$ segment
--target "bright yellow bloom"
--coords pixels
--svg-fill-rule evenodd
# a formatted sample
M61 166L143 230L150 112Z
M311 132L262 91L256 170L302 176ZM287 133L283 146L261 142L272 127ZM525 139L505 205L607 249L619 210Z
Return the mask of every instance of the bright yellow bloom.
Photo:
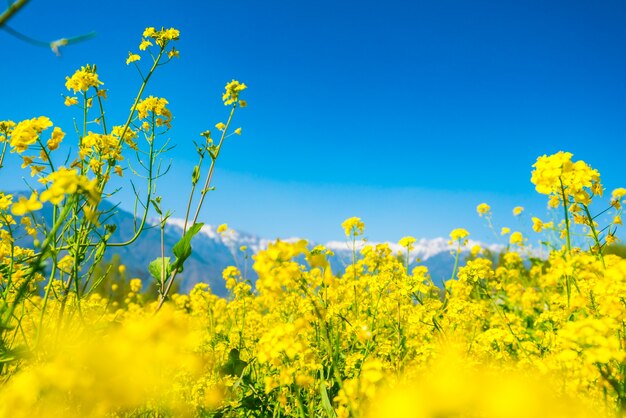
M82 67L78 70L70 77L66 77L66 81L65 85L68 90L73 90L75 94L79 92L85 92L91 87L97 88L98 86L104 84L99 79L94 67L88 65Z
M235 103L239 101L239 94L248 87L243 83L233 80L232 81L226 84L225 91L222 98L225 105L229 105Z
M29 212L37 211L41 209L43 205L38 199L37 193L32 193L29 199L24 198L26 197L20 196L18 201L12 205L11 211L13 215L17 216L21 216Z
M139 46L139 49L143 51L147 49L148 47L153 45L152 42L146 39L142 39L142 40Z
M59 127L55 127L53 130L51 137L47 142L47 146L52 152L52 150L56 150L63 139L65 135L65 134Z
M611 199L614 200L618 200L625 196L626 196L626 188L618 188L614 190L613 189Z
M65 105L66 106L78 105L78 101L77 97L67 96L66 95L64 103Z
M523 236L521 232L515 231L517 232L513 232L510 237L509 242L512 245L523 245L524 240Z
M541 232L544 227L544 225L542 221L538 218L536 217L532 217L533 227L532 227L535 232Z
M510 233L511 232L510 228L506 227L502 227L501 230L501 235L506 235Z
M142 280L138 278L134 278L130 280L130 288L131 292L136 293L137 293L141 290L142 286Z
M482 203L478 205L476 209L479 215L482 216L487 214L491 211L491 207L487 204L486 203Z
M137 54L133 54L130 52L129 51L129 55L126 61L127 66L128 65L133 62L139 61L142 58Z
M12 130L11 135L10 144L12 148L12 152L16 152L20 154L25 151L28 147L36 142L43 130L44 130L52 126L50 119L44 116L40 116L40 117L22 121L17 124Z
M453 230L450 233L451 242L455 242L463 240L463 245L467 242L466 238L470 235L468 231L465 229L461 228L457 228Z
M227 231L228 227L227 224L222 224L218 226L216 232L219 234L221 234Z
M150 96L138 103L137 108L139 119L146 119L151 112L154 116L158 116L156 123L158 126L165 125L169 127L172 119L172 114L166 107L168 101L164 98L159 98Z
M8 135L10 135L13 129L16 125L16 123L12 121L8 120L6 121L0 121L0 143L5 142Z
M238 135L241 135L242 129L243 128L238 128L236 129L235 129L234 133Z
M621 207L621 200L626 194L626 188L618 188L614 190L613 189L611 200L611 205L615 207L616 209L620 209Z
M410 251L410 250L414 249L413 245L416 241L415 237L409 236L405 236L399 240L399 245L406 248Z
M598 171L592 168L582 161L573 162L571 159L573 154L561 151L550 156L545 156L539 157L534 165L535 169L532 173L531 180L539 193L554 196L559 200L563 200L563 194L567 200L570 196L576 202L588 205L591 201L592 195L602 195L602 188ZM551 207L554 203L551 199L550 203ZM562 202L567 205L570 202Z
M91 205L97 204L101 198L97 188L97 179L90 180L86 177L81 175L75 170L62 167L41 180L45 184L51 183L47 189L41 193L40 202L50 201L53 204L59 204L64 198L66 194L70 194L81 193L85 195Z
M153 27L149 27L144 30L143 34L143 38L150 38L154 39L157 44L162 48L163 48L171 41L179 40L180 34L179 30L173 28L157 30ZM144 44L145 39L140 46L140 49L144 50L149 45L145 45L144 48L141 48Z
M155 28L153 27L149 27L145 29L142 36L145 38L154 36L156 32Z
M513 215L515 216L519 216L524 210L525 209L521 206L518 206L513 209Z
M344 230L346 237L354 236L354 237L362 235L364 231L364 224L359 217L352 217L345 220L341 225Z
M224 123L220 122L215 125L216 129L221 130L219 131L223 131L226 127L226 125Z
M0 192L0 210L4 211L8 209L12 203L13 195Z

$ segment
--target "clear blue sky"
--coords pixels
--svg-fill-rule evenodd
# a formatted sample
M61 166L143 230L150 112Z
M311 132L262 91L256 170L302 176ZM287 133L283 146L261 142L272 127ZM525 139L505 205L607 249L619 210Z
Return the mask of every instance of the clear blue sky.
M17 120L46 114L70 132L72 114L63 104L64 78L85 63L97 63L100 76L109 90L108 117L120 120L129 107L140 81L135 69L124 64L129 51L136 51L145 26L175 27L181 30L180 58L159 71L146 93L166 97L176 118L170 136L177 148L171 152L173 171L160 185L166 204L182 216L188 178L196 155L191 141L226 116L220 97L224 84L234 78L246 83L249 107L240 112L235 124L243 127L243 135L227 143L216 176L217 191L210 195L201 220L214 224L222 223L267 237L303 236L320 241L342 238L340 223L349 215L364 219L370 240L396 240L405 235L420 237L446 236L451 229L465 226L476 239L490 236L474 207L485 200L493 206L497 224L518 227L510 215L513 205L527 206L527 214L545 215L545 197L536 194L530 180L531 166L538 156L566 149L598 169L608 190L625 186L626 124L626 4L622 1L384 1L201 1L102 2L32 0L9 24L34 38L50 40L96 31L95 39L64 48L59 59L48 50L28 45L0 31L0 47L2 51L0 118ZM4 190L19 187L21 173L12 166L0 173L0 185Z

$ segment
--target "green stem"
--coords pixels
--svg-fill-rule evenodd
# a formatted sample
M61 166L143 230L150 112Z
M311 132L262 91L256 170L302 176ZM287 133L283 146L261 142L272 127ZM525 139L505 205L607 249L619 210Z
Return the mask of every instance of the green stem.
M604 269L606 269L604 258L602 252L602 246L599 240L598 234L594 224L594 221L587 205L583 204L583 208L587 217L590 228L592 232L592 235L594 239L598 253L598 257L599 257L602 263Z
M560 186L561 190L561 194L564 211L565 224L566 232L566 238L567 248L568 254L571 254L571 246L570 227L569 214L568 212L567 201L565 193L565 188L563 184L562 179L559 177Z
M27 4L29 0L16 0L14 3L10 4L8 8L0 15L0 27L4 25L10 18L18 12L21 8Z

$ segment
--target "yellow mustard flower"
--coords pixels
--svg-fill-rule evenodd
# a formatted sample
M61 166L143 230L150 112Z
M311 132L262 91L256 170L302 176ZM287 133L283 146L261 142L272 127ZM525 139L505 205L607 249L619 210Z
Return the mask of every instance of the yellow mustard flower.
M364 231L364 224L359 217L352 217L345 220L341 225L344 230L346 237L354 236L354 237L362 235Z
M133 62L139 61L141 58L138 54L134 54L130 52L129 51L129 55L126 61L127 66L128 65Z
M165 125L169 127L172 119L172 115L169 109L165 108L168 102L165 98L161 98L150 96L138 103L137 108L139 119L146 119L150 113L158 117L156 120L156 124L160 126Z
M478 205L476 209L479 215L481 216L489 214L490 210L491 212L491 208L488 204L484 203L482 203Z
M525 209L521 206L515 206L513 210L513 215L515 216L519 216L524 210Z
M592 195L602 195L603 190L600 181L600 176L598 172L582 161L572 162L572 153L560 151L557 153L549 156L545 155L538 158L535 164L533 164L534 170L531 175L531 181L539 193L557 197L558 199L562 200L564 194L566 199L572 198L576 202L587 205L591 202ZM570 202L563 202L564 205Z
M18 202L14 203L11 208L12 214L16 216L21 216L27 213L39 210L43 207L42 203L38 199L37 193L32 193L28 199L20 195Z
M463 246L467 241L466 237L467 238L471 234L465 229L461 228L457 228L453 230L450 233L451 242L462 242Z
M63 139L65 135L65 134L59 127L55 127L53 130L51 137L47 142L47 146L49 150L56 150Z
M222 97L224 105L230 105L239 102L239 94L248 87L245 84L235 80L230 81L232 82L227 83L225 88L225 92Z
M405 236L399 240L398 244L403 247L410 251L410 250L414 249L414 248L413 244L417 241L414 237L410 236Z
M79 69L70 77L66 77L66 81L65 85L68 90L73 90L75 94L79 92L85 92L91 87L96 88L104 83L100 81L98 75L95 71L95 68L89 65L81 67L80 71Z
M44 116L39 117L19 122L13 129L11 133L10 143L13 152L20 154L28 149L28 147L36 142L43 130L44 130L52 126L50 119Z
M64 105L70 107L68 106L76 105L78 104L78 100L77 97L70 96L66 96L65 98Z
M141 290L142 286L142 280L138 278L134 278L130 280L130 286L131 292L136 293L137 293Z
M524 239L522 233L518 231L514 232L513 232L510 237L509 242L512 245L523 245Z

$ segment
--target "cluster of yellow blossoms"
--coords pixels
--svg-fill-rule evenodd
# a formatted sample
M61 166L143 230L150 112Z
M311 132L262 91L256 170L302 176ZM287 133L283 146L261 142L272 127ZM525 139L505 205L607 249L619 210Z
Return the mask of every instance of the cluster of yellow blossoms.
M585 204L589 204L594 195L602 196L603 190L600 181L600 176L597 170L593 169L583 161L572 162L572 153L562 151L552 155L539 157L534 165L535 169L532 173L531 177L531 181L536 187L537 192L551 196L550 205L555 207L565 199L564 204L568 204L568 198L572 198L574 202Z

